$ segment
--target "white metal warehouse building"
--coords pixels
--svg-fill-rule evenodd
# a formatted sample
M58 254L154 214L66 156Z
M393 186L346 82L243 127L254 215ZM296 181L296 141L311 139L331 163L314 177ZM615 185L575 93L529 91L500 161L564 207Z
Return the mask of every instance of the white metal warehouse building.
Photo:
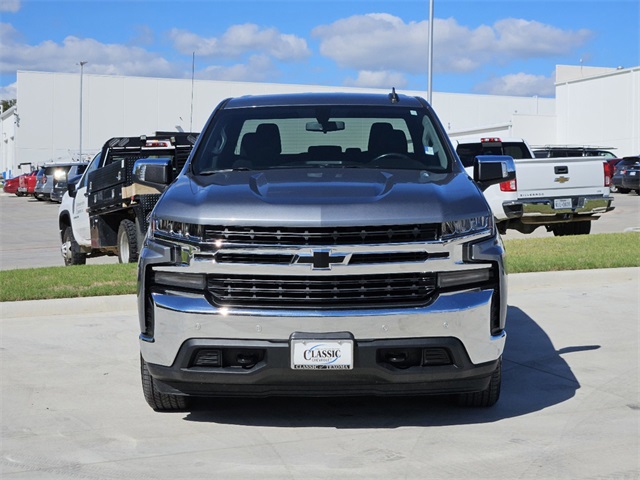
M552 98L433 93L433 105L451 138L473 135L484 136L522 137L532 145L556 144L595 145L613 148L618 156L640 154L640 67L619 69L558 66L556 73L556 97ZM321 91L384 92L388 90L321 86L175 79L131 77L84 74L82 84L82 154L87 158L98 151L107 139L118 136L150 135L157 131L200 131L215 106L227 97L255 94ZM80 74L17 71L17 105L0 115L0 134L2 141L0 148L0 170L7 179L49 161L78 158L80 150ZM403 91L399 92L426 97L426 91Z

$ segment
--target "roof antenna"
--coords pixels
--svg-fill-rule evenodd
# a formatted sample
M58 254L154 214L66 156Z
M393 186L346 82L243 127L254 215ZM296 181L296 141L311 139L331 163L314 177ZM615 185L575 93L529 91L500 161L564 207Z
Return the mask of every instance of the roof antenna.
M397 103L399 102L399 98L395 90L395 87L392 87L392 91L388 96L392 104L393 103Z

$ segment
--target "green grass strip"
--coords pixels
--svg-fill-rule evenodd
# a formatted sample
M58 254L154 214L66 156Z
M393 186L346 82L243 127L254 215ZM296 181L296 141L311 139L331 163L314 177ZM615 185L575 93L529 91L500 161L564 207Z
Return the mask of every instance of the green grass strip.
M51 267L0 271L0 302L11 301L115 295L131 294L136 292L137 277L135 264L102 264L100 265L91 265Z
M552 271L634 267L640 266L640 233L636 232L629 233L601 234L555 237L516 239L505 241L505 247L507 254L507 269L509 273L542 272Z
M505 246L507 253L507 268L510 273L539 272L550 271L631 267L640 267L640 233L602 234L560 237L514 239L505 241ZM82 266L8 270L0 272L0 302L13 301L132 294L136 294L136 264L112 264L90 265Z

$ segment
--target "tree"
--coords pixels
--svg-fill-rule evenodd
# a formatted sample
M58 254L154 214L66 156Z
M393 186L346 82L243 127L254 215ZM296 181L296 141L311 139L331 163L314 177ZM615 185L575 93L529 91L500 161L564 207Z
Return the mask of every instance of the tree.
M12 99L8 100L1 100L2 110L2 111L6 111L7 110L13 106L16 105L17 101L16 99Z

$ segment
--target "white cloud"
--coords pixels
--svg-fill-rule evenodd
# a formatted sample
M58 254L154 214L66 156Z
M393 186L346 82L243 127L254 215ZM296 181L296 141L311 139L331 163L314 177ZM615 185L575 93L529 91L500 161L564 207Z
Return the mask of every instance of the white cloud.
M532 96L536 95L541 96L551 97L555 95L555 81L553 77L549 77L542 75L534 75L523 73L519 73L502 76L504 77L494 78L476 86L475 90L480 93L495 95Z
M583 29L576 31L565 30L538 22L519 19L510 18L498 21L493 25L497 36L496 50L498 53L503 52L512 58L526 58L552 56L569 53L575 48L584 44L593 35L589 30Z
M234 25L230 27L219 37L204 37L188 31L174 28L168 33L174 44L174 48L184 55L191 55L193 51L197 56L237 58L247 53L255 53L266 54L283 61L302 60L311 54L305 39L291 34L284 34L273 28L262 28L255 24L248 23L240 25Z
M347 78L345 82L346 86L358 87L381 88L386 88L391 89L391 87L402 88L407 85L407 81L404 75L398 72L384 71L372 71L365 70L358 72L357 79Z
M133 30L134 35L130 43L133 45L140 46L152 45L155 40L155 35L154 31L150 26L146 25L136 25Z
M442 19L435 18L434 23L434 72L439 73L463 73L475 70L486 64L505 64L512 60L564 54L584 44L592 35L588 30L570 31L537 22L511 18L498 21L492 26L482 25L472 29L457 22L454 18ZM373 71L393 70L410 73L427 73L428 22L405 22L398 17L388 14L375 13L364 15L357 15L339 20L331 24L316 27L311 34L320 40L320 53L332 59L341 67Z
M0 22L0 45L7 47L17 42L20 36L19 32L10 24L2 22Z
M271 59L264 55L254 55L249 58L247 64L238 64L230 66L211 65L198 72L197 78L201 79L235 81L253 81L258 82L267 80L278 74Z
M427 36L427 22L411 22L407 24L393 15L381 13L377 14L359 15L339 20L331 24L317 27L312 31L312 36L320 39L320 53L325 56L334 60L341 67L372 71L377 70L401 70L415 73L425 69L427 54L426 42Z
M83 39L73 36L68 36L60 43L49 41L45 41L37 45L29 45L17 41L17 31L10 25L3 23L0 27L0 40L3 44L3 54L0 58L0 73L11 74L18 70L69 71L76 71L78 62L82 60L88 62L84 72L90 73L147 76L178 76L180 72L168 61L159 55L149 52L142 48L117 44L105 44L92 39Z
M0 12L6 12L15 13L19 11L21 7L21 0L0 0Z
M206 43L202 44L200 37L188 33L177 35L174 29L174 39L188 55L188 60L173 62L140 46L119 44L106 44L90 38L80 38L68 35L62 42L46 41L36 45L30 45L23 42L20 33L10 23L0 23L0 41L4 51L0 58L0 74L14 74L18 70L28 70L60 72L77 72L80 60L88 62L84 69L85 73L119 75L171 77L181 78L190 77L192 46L200 45L200 50L196 49L199 65L206 65L202 58L212 47ZM266 81L277 77L279 73L275 60L299 59L310 53L304 40L292 35L280 34L274 29L260 29L255 26L240 25L229 29L222 38L223 51L229 55L250 52L252 48L263 52L249 56L244 62L233 65L210 65L195 74L199 78L250 81ZM146 44L153 41L153 32L141 25L132 41L139 45Z
M17 99L17 82L15 82L7 86L1 87L0 88L0 100L8 100Z

